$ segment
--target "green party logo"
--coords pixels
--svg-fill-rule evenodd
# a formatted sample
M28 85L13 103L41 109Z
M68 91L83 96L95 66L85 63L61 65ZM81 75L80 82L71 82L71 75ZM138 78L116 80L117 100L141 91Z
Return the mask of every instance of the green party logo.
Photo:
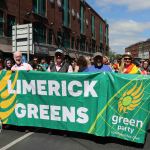
M132 111L136 109L140 104L142 100L144 95L144 90L143 85L141 82L140 84L136 83L135 85L131 86L131 87L126 89L120 97L118 104L118 110L120 114L117 115L113 115L112 118L112 125L118 130L114 130L113 133L114 135L123 136L124 138L128 138L132 140L133 141L139 139L139 135L137 138L138 133L135 137L134 134L137 130L141 130L144 124L142 120L136 119L133 117L136 115L130 116L123 114L120 113L126 113L126 114L130 111Z
M10 78L11 78L12 72L13 71L7 71L3 77L0 81L1 85L0 83L0 120L2 120L3 124L6 124L8 121L9 116L12 114L15 108L15 101L17 94L17 93L12 94L10 95L8 90L7 87L7 83ZM18 71L17 71L13 80L13 82L11 86L11 87L13 90L16 84L16 82L18 78ZM0 74L2 73L1 71Z
M129 111L133 111L140 103L142 99L144 94L143 95L144 89L142 84L142 82L138 88L138 84L137 84L133 87L131 87L131 89L126 90L123 94L119 100L118 106L118 110L121 114L121 112L127 113Z

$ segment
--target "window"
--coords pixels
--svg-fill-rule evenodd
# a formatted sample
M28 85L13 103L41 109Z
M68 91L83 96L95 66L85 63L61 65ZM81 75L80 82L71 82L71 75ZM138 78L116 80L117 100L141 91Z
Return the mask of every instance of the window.
M61 36L63 36L61 31L60 29L57 33L57 43L58 47L62 47L63 43L63 37Z
M95 52L96 50L96 41L94 40L92 40L92 52Z
M95 38L95 18L96 17L92 16L92 30L91 28L92 32L92 37Z
M73 50L74 48L75 38L73 37L72 36L71 47Z
M70 48L70 35L69 31L68 31L64 29L63 36L63 40L62 38L63 42L62 43L64 48Z
M69 8L69 0L62 0L63 10L62 16L63 24L65 27L69 27L70 25L70 21Z
M89 44L90 43L86 42L86 50L88 53L89 49Z
M81 51L85 51L85 37L81 36L80 43L80 49Z
M104 53L103 52L103 50L104 48L102 43L100 43L100 52Z
M46 15L46 0L33 0L33 9L34 13L44 16Z
M52 29L49 30L48 39L48 43L51 44L52 44L53 40L53 33Z
M83 34L84 32L84 8L81 4L80 9L80 20L81 18L80 23L80 33Z
M108 24L106 27L106 45L108 46L109 45L109 41L108 34L109 34L108 31Z
M78 36L76 39L75 46L75 47L78 51L79 48L80 40Z
M3 31L4 33L3 28L4 18L3 17L3 13L4 12L0 11L0 36L3 36Z
M36 24L34 24L34 42L42 43L46 43L46 27L42 25Z
M100 23L100 43L103 43L103 25L104 24Z
M10 37L12 36L12 26L16 24L16 20L14 16L8 15L7 18L7 36Z

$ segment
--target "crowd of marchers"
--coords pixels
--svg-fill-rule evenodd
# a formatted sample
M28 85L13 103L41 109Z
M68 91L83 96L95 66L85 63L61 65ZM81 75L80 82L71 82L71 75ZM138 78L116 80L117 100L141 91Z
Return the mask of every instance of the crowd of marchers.
M47 62L45 58L42 58L41 60L37 57L33 57L33 58L29 63L25 62L23 62L22 54L19 50L13 54L13 59L9 58L3 59L3 55L0 55L0 71L3 70L10 70L14 71L19 70L26 70L28 71L32 70L36 71L55 72L105 72L111 72L129 74L138 74L149 75L150 73L150 65L149 60L145 59L141 59L141 61L137 62L135 60L129 52L124 54L120 57L110 62L110 58L106 56L104 56L99 52L94 53L92 57L84 56L79 56L78 58L70 59L71 60L66 59L64 52L62 49L56 49L54 59L49 62Z

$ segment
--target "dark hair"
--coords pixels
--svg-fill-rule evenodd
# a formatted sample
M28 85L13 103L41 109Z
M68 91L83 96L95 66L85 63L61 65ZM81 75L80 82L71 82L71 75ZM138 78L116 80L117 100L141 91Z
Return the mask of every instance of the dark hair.
M13 62L11 58L6 58L4 62L4 65L6 69L7 67L7 62L10 61L12 65L13 63ZM11 68L7 69L8 70Z
M6 58L4 62L4 63L6 67L7 61L11 61L12 64L13 62L11 58Z
M81 71L88 66L88 64L86 58L84 56L80 56L77 61L77 65L79 66L79 71Z

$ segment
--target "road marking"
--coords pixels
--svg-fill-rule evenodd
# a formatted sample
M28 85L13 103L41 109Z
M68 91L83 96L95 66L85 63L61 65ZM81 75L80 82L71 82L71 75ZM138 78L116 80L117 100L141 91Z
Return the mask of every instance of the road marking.
M34 134L36 132L32 132L28 133L21 137L17 139L5 146L0 149L1 150L6 150L18 143L28 137Z

